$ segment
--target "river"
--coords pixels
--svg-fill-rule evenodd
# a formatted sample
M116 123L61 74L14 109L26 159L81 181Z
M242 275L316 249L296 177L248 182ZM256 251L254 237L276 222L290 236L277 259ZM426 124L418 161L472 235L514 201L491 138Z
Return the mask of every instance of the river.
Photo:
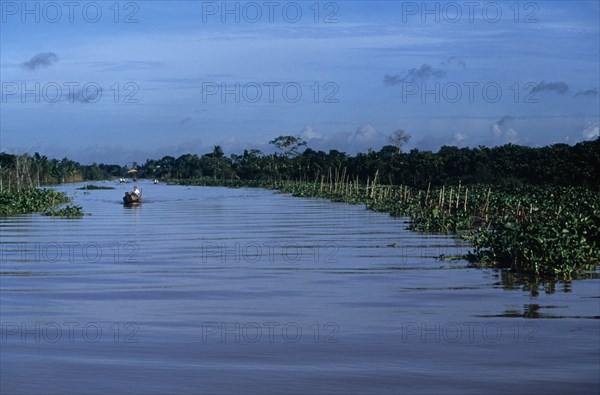
M406 230L407 221L367 210L362 206L293 197L265 190L170 186L140 181L144 202L140 207L124 208L120 200L127 185L104 182L116 190L76 191L83 183L56 188L67 192L90 215L72 219L45 217L38 214L1 217L0 310L0 393L5 394L96 394L101 393L176 394L365 394L598 393L600 389L600 280L597 272L592 278L548 285L521 285L499 270L471 268L464 260L439 260L439 255L456 256L469 249L455 239L442 235L423 235Z

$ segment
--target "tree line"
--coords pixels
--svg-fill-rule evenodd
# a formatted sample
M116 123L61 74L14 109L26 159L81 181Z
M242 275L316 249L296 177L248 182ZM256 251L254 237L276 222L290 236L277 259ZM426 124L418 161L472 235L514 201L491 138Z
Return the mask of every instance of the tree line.
M378 151L370 150L353 156L337 150L317 151L309 147L301 138L293 136L280 136L270 142L275 148L276 153L266 154L256 149L245 150L240 154L225 155L220 145L214 146L212 152L201 154L189 153L178 157L166 156L160 159L147 159L144 164L112 165L94 163L85 165L65 158L61 160L47 158L39 154L18 156L4 153L0 153L0 189L19 189L56 183L96 180L125 176L128 170L136 168L138 177L165 180L203 178L208 177L220 180L236 179L246 181L264 180L273 181L287 180L314 181L343 177L365 183L377 176L379 184L404 185L422 188L447 184L486 184L499 186L532 185L578 186L598 190L600 182L600 138L572 145L558 144L542 147L530 147L511 144L494 147L459 148L454 146L444 146L437 153L415 149L402 153L403 141L396 140L394 145L386 145Z
M93 164L83 165L66 157L61 160L49 158L36 152L33 156L27 154L19 155L0 153L0 192L17 192L30 189L44 185L48 185L87 180L99 180L122 176L124 167L117 165Z
M502 186L537 185L576 186L598 189L600 177L600 139L579 143L575 145L559 144L538 148L510 144L494 147L459 148L454 146L444 146L436 153L414 149L403 153L399 145L387 145L378 151L371 150L352 156L337 150L317 151L307 147L300 153L300 148L307 144L295 136L281 136L270 142L277 148L275 153L266 155L257 149L246 150L241 154L236 154L226 157L220 146L215 146L212 152L203 155L187 154L177 158L166 156L159 160L149 160L138 167L140 177L166 179L187 179L210 177L217 179L264 180L291 180L314 181L323 177L331 179L343 175L350 179L365 183L377 175L379 184L406 185L418 188L448 184L485 184Z

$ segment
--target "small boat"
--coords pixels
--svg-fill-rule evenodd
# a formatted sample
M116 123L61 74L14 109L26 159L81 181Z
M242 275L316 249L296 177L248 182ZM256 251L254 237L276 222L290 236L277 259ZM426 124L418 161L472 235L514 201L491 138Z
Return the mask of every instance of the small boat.
M123 198L124 205L137 205L142 203L142 201L141 196L139 196L133 193L129 192L125 192L125 196Z
M153 183L154 181L154 184L159 184L159 180L158 179L154 179Z

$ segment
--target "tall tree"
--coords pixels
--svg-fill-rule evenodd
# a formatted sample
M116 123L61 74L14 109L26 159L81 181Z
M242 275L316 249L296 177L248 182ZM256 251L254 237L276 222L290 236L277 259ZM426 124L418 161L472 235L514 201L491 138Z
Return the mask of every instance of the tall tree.
M308 144L301 138L293 136L280 136L275 139L270 141L269 143L275 146L278 151L280 151L285 158L289 159L296 156L300 147Z
M397 148L398 153L402 152L403 145L404 146L410 141L411 137L405 130L401 129L397 129L397 130L387 137L390 144Z

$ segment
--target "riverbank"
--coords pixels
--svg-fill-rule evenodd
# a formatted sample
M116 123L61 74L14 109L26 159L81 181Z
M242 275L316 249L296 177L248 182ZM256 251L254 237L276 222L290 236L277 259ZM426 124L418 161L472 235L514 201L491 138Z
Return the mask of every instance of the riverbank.
M406 216L410 218L410 229L422 232L451 234L470 241L474 250L465 257L476 264L511 269L519 273L536 276L569 278L574 275L595 270L600 254L600 198L590 190L580 188L558 187L524 187L500 189L482 185L466 186L459 185L421 190L405 186L379 185L376 179L364 185L341 177L326 183L323 178L314 182L221 180L210 178L176 181L181 185L241 187L258 187L271 189L301 197L315 197L353 204L364 204L368 209L389 213L393 216Z

